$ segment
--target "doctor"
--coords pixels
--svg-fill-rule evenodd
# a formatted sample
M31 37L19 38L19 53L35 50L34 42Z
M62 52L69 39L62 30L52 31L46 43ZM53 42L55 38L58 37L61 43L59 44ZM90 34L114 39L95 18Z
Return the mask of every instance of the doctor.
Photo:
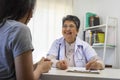
M83 41L78 37L77 38L78 31L79 33L80 19L79 21L78 17L71 15L67 15L67 16L63 18L62 25L62 31L63 37L59 39L56 39L53 43L49 51L48 50L47 58L51 59L53 63L53 67L56 67L63 70L66 69L67 69L68 65L70 67L86 67L86 69L104 69L104 64L102 60L97 56L97 54L93 48L87 43Z

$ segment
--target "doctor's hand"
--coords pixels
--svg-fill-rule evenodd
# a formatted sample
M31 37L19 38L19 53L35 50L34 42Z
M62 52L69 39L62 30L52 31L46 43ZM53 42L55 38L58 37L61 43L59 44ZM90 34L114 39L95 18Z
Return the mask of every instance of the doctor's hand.
M89 61L86 65L86 69L89 70L100 70L104 69L104 65L102 61L100 60L93 60Z
M64 70L68 68L68 66L66 60L61 60L56 63L56 67L62 70Z

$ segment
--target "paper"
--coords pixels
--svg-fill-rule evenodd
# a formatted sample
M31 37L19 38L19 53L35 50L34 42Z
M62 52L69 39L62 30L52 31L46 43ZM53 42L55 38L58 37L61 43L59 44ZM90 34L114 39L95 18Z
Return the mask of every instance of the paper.
M82 73L91 73L96 74L100 74L100 70L87 70L84 68L72 67L74 68L69 68L68 67L67 72L71 72Z

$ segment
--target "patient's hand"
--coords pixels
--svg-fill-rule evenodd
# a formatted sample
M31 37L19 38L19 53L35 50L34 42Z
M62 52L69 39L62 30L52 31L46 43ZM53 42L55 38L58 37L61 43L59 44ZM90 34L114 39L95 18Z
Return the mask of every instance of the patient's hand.
M51 69L52 63L49 59L43 57L38 63L37 68L39 68L40 72L43 73L47 72Z
M61 60L56 63L56 67L62 70L64 70L68 68L67 62L65 60Z

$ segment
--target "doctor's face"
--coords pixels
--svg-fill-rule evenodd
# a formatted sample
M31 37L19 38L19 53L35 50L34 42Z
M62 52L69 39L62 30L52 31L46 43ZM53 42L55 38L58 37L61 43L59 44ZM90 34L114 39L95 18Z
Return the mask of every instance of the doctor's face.
M62 32L63 36L68 43L73 43L76 39L77 33L78 33L75 23L72 21L66 20L63 25L62 30Z

